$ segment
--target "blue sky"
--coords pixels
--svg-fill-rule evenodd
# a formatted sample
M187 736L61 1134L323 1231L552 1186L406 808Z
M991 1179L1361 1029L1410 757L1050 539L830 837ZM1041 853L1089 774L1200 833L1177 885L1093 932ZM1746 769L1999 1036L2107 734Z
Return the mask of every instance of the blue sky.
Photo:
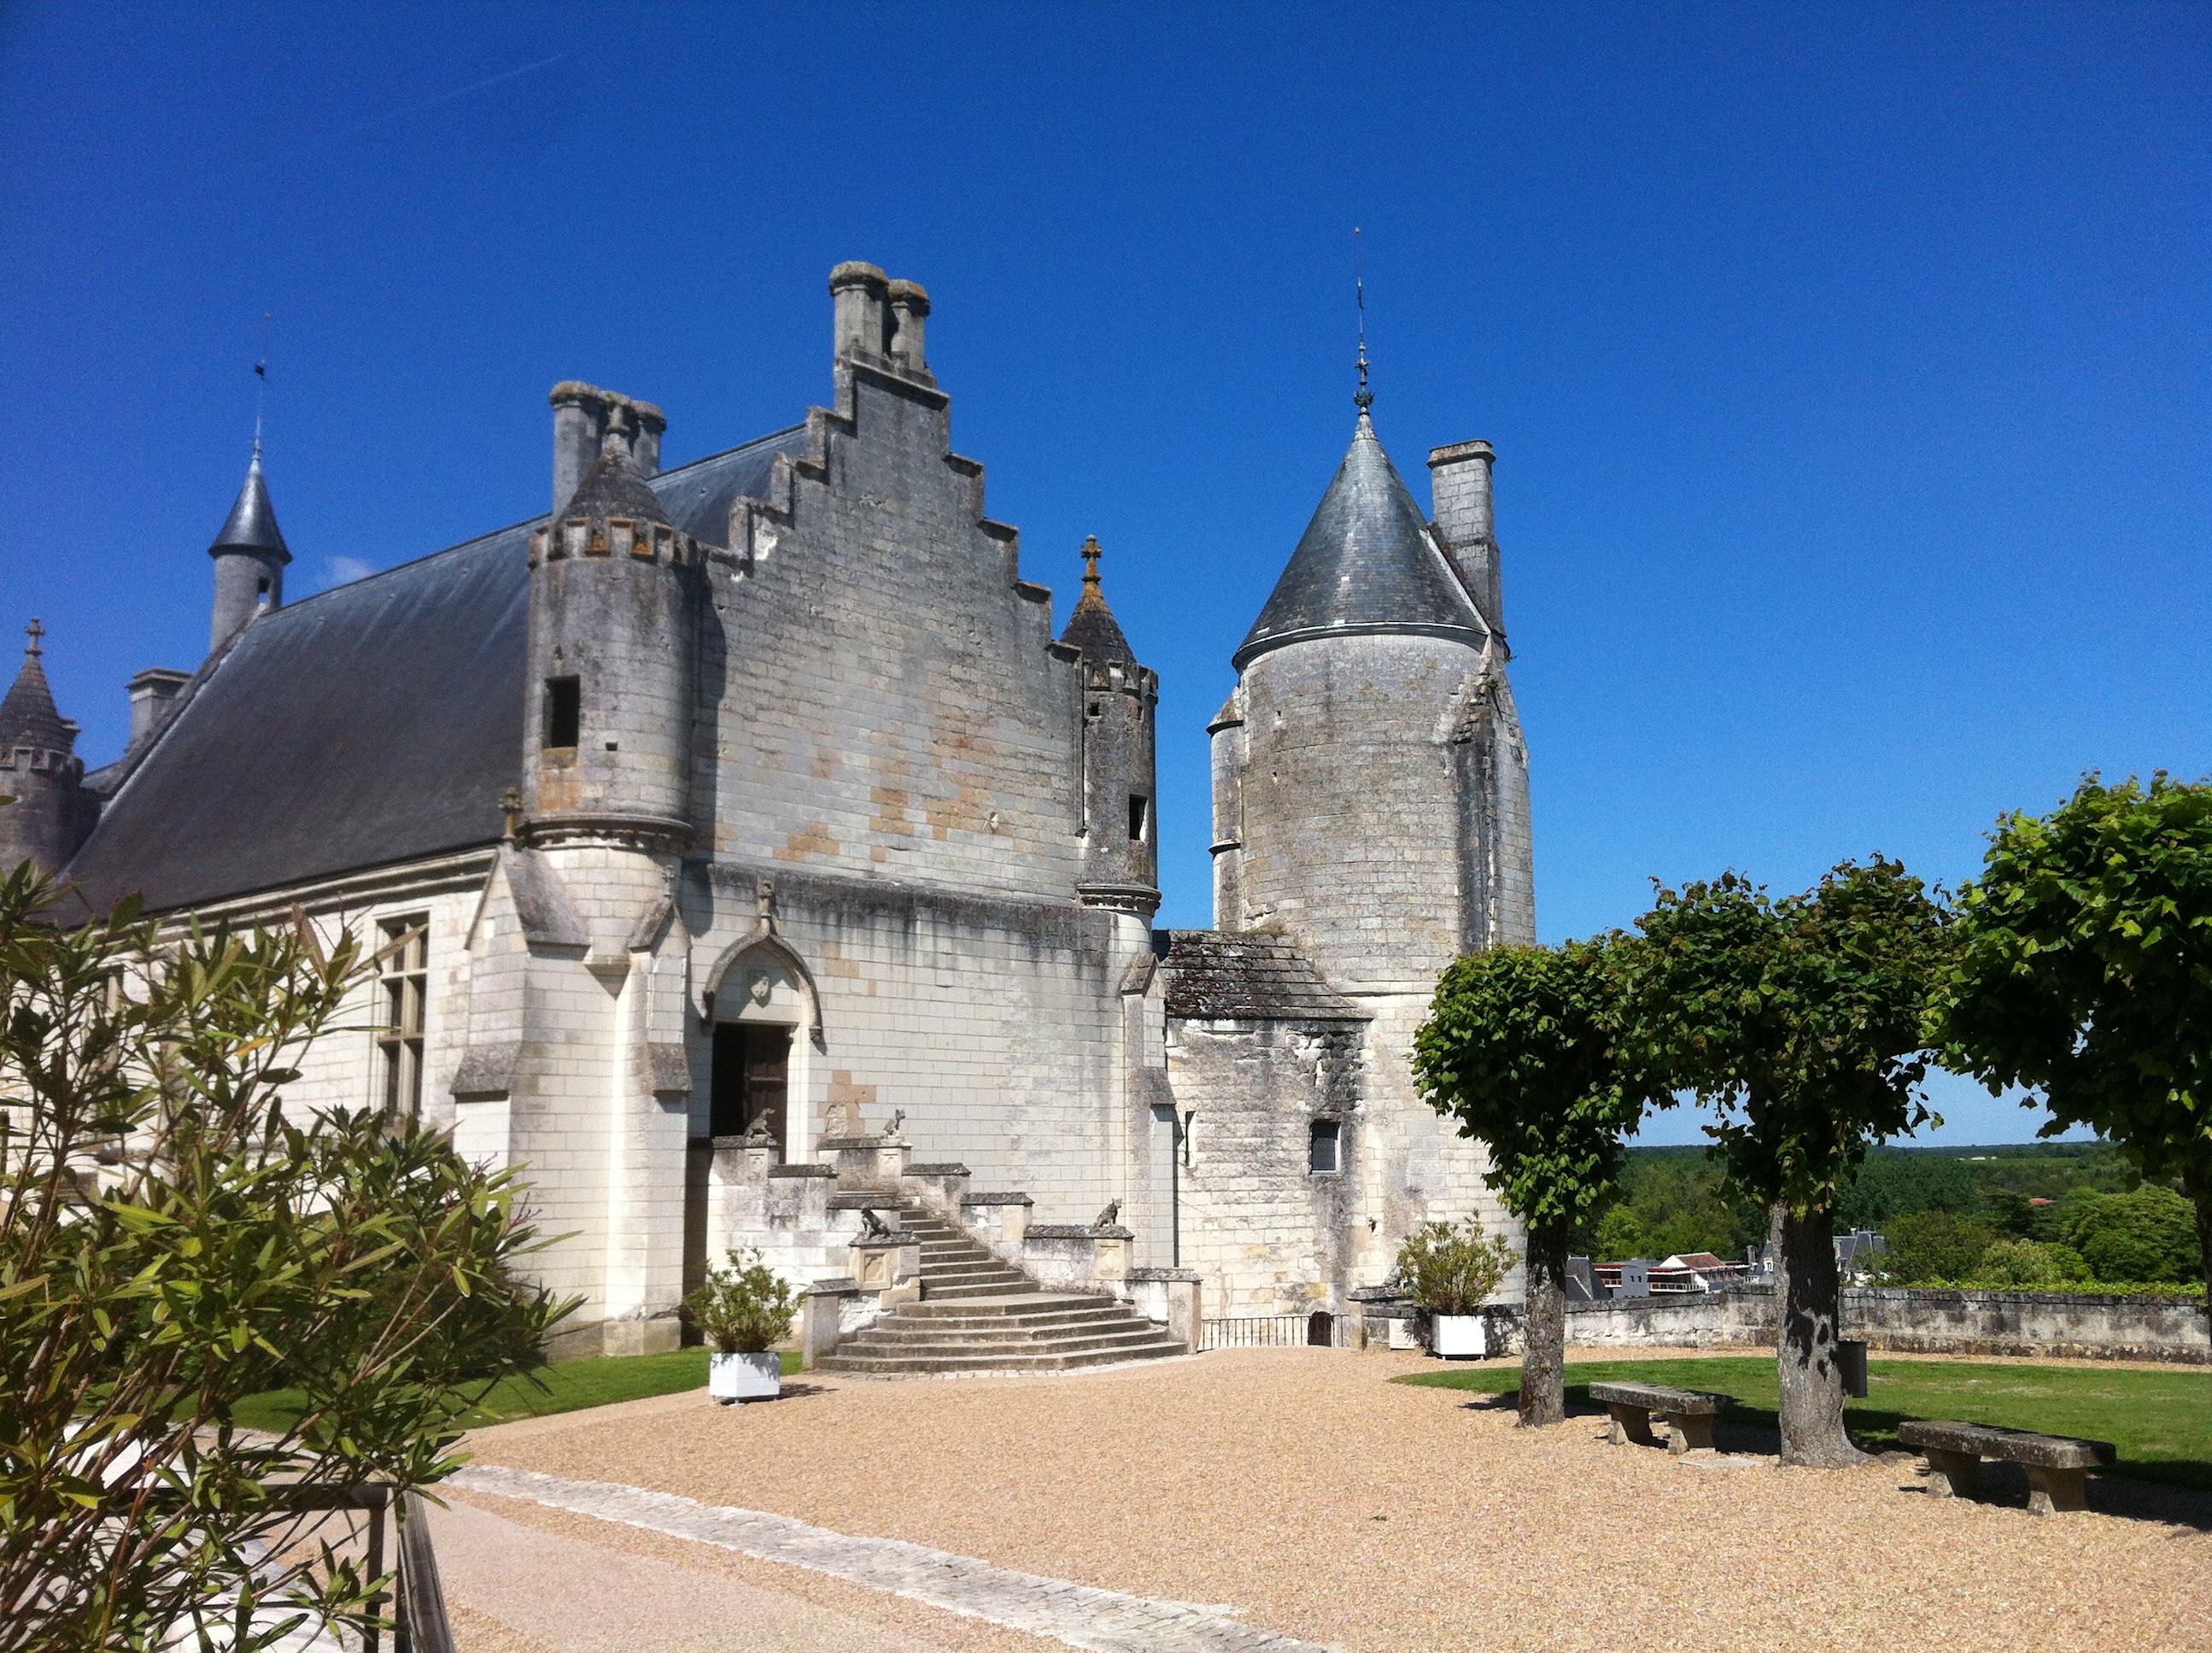
M1025 572L1073 597L1085 533L1104 543L1108 593L1139 653L1161 672L1164 923L1207 923L1205 720L1234 682L1228 665L1351 435L1351 228L1364 227L1378 429L1420 497L1431 446L1492 440L1516 683L1534 752L1540 927L1548 939L1631 922L1651 886L1739 867L1784 889L1875 849L1954 884L2001 811L2053 805L2082 771L2212 771L2207 468L2212 14L2197 6L887 7L76 8L21 4L0 18L0 372L11 392L0 616L46 620L50 675L95 763L119 750L133 671L196 663L205 647L211 538L247 457L264 311L274 310L268 469L301 593L544 509L551 383L579 377L661 402L674 462L793 422L829 392L827 269L863 257L931 289L931 360L953 396L957 446L988 465L991 513L1022 527ZM1961 1088L1943 1092L1952 1140L2017 1139L2035 1116Z

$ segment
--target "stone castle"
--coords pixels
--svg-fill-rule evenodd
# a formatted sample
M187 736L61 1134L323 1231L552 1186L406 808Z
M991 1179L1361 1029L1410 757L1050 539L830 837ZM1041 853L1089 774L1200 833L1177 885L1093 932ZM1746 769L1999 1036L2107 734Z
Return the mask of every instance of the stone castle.
M382 947L359 1030L329 1034L310 1050L298 1103L379 1108L444 1127L469 1157L526 1167L543 1228L574 1236L542 1256L547 1284L586 1298L561 1352L633 1352L674 1343L679 1295L729 1245L751 1244L811 1288L807 1338L822 1351L921 1294L957 1253L980 1260L971 1287L1041 1283L1117 1297L1192 1340L1194 1320L1339 1311L1383 1279L1410 1228L1476 1211L1499 1226L1480 1156L1415 1095L1407 1053L1441 969L1462 951L1534 939L1526 754L1509 679L1487 442L1432 452L1433 518L1418 507L1360 405L1349 450L1234 660L1239 685L1212 720L1214 928L1157 931L1157 687L1108 605L1093 544L1073 611L1055 635L1053 593L1024 576L1017 531L986 514L982 465L951 451L949 398L927 364L924 289L853 262L832 272L834 404L786 429L664 471L659 407L577 382L554 388L551 513L287 605L287 550L257 454L216 544L211 652L197 669L137 673L125 754L88 774L32 648L0 714L0 860L37 859L105 903L135 890L155 913L251 922L304 909Z

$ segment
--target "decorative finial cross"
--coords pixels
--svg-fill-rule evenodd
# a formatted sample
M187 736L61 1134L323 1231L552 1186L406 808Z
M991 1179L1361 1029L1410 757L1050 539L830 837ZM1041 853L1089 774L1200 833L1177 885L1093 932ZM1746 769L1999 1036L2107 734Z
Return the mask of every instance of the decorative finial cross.
M26 651L27 656L34 658L42 655L41 641L46 631L39 618L34 617L25 629L30 640Z
M510 787L501 794L501 805L504 817L503 837L510 842L517 838L522 808L521 796L517 787Z
M1095 586L1100 584L1098 563L1103 552L1095 536L1088 536L1080 552L1086 563L1086 571L1084 579L1085 584Z

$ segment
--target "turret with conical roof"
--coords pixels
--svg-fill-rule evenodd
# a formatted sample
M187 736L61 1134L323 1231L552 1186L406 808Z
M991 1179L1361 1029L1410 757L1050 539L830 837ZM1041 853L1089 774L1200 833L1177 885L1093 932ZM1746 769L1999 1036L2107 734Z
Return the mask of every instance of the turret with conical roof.
M1083 698L1082 769L1084 787L1083 869L1078 895L1085 905L1148 915L1158 909L1155 730L1158 680L1156 673L1140 665L1104 598L1098 564L1103 554L1095 537L1085 539L1083 591L1060 641L1080 653L1076 667Z
M277 523L264 476L258 440L247 473L234 506L208 552L216 564L216 587L210 635L210 653L220 647L258 614L283 606L284 569L292 558Z
M598 392L605 427L599 455L566 502L532 538L530 644L523 796L524 836L536 842L616 836L625 842L675 845L689 842L694 684L702 559L697 542L674 527L640 467L635 447L647 431L630 399ZM576 386L565 383L554 392L554 404L564 414ZM556 467L562 428L556 421Z
M0 705L0 794L12 800L0 809L0 873L11 870L28 859L52 872L61 869L82 838L86 801L82 787L83 764L73 750L78 726L59 714L42 667L43 627L35 618L27 629L30 640L19 675Z
M1335 986L1353 992L1425 994L1452 957L1500 940L1534 940L1528 849L1525 754L1505 678L1504 640L1483 617L1482 605L1389 460L1363 404L1349 448L1265 606L1234 658L1240 685L1211 726L1215 744L1217 927L1277 929L1298 939Z

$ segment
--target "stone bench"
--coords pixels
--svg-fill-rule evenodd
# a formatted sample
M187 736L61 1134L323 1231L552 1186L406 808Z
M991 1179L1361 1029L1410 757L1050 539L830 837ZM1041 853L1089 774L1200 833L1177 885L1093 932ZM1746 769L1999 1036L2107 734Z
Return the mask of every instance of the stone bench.
M1650 1425L1650 1413L1658 1413L1669 1426L1669 1453L1677 1456L1691 1449L1711 1449L1713 1418L1734 1405L1734 1397L1723 1394L1626 1383L1593 1383L1588 1386L1590 1397L1606 1406L1612 1419L1612 1443L1657 1444Z
M1978 1489L1981 1460L1991 1459L2020 1462L2026 1468L2030 1486L2029 1510L2038 1516L2083 1510L2085 1471L2112 1463L2117 1449L2109 1443L2052 1436L1951 1420L1917 1420L1903 1423L1899 1432L1903 1442L1923 1451L1929 1468L1929 1496L1938 1498L1971 1495Z

